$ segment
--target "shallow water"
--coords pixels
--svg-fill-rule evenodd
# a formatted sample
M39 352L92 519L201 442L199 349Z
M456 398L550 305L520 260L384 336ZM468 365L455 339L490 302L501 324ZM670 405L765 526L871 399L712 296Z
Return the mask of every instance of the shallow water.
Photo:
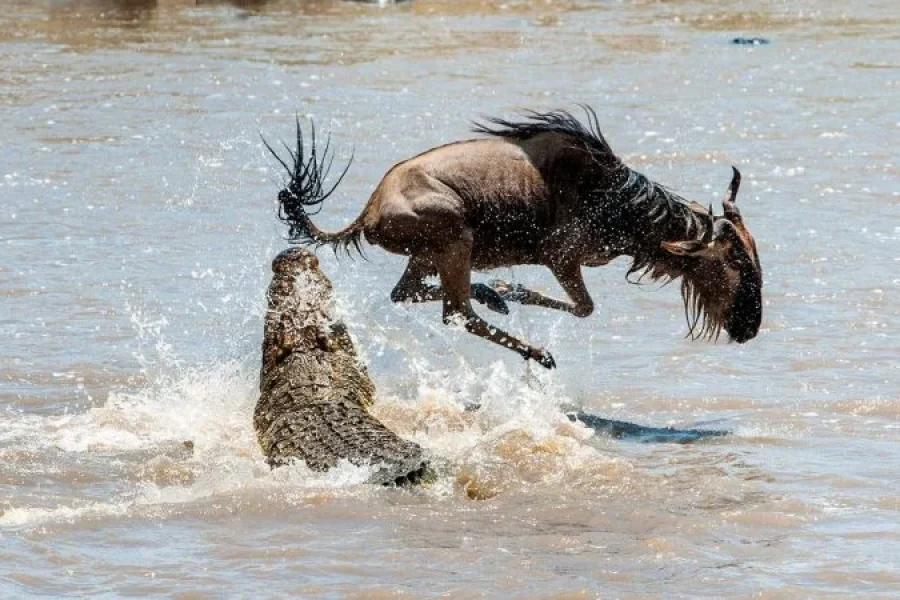
M0 15L0 246L0 595L161 595L173 596L428 597L896 597L900 592L900 381L898 94L900 86L900 11L894 2L516 2L425 0L385 7L340 2L12 1ZM318 220L335 229L354 217L383 173L398 159L466 135L473 118L592 103L611 144L633 166L702 204L719 200L735 163L745 176L739 203L759 245L765 276L765 317L759 338L743 346L686 341L678 288L627 285L624 260L586 273L599 308L587 321L519 306L491 321L553 351L560 368L548 373L441 324L438 305L392 306L387 297L404 263L374 248L365 262L320 255L339 295L340 311L356 337L379 387L378 416L432 452L441 475L433 486L412 491L365 487L366 472L350 466L322 476L299 467L268 471L252 431L268 262L285 244L273 207L282 176L259 137L291 139L295 114L332 132L340 163L355 155L351 171ZM637 444L595 435L564 416L570 407L646 425L729 429L733 435L692 444ZM553 291L550 274L535 267L491 273ZM765 46L731 46L737 36L769 38Z

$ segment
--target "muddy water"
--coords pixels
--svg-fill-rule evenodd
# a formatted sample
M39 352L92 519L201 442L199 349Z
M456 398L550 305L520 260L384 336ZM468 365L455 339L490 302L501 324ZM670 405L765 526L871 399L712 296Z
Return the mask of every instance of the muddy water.
M633 598L654 597L896 597L900 592L900 324L898 143L900 74L900 13L895 2L514 2L426 0L386 7L334 2L10 1L0 15L0 404L0 595L149 595L178 596ZM744 346L687 341L677 288L627 285L624 261L587 272L599 309L587 321L517 306L492 322L554 351L560 369L545 373L440 323L439 306L392 306L386 298L404 263L373 249L365 262L321 256L380 389L379 416L430 450L441 474L434 486L410 492L366 487L364 470L348 467L321 477L299 467L268 472L251 429L269 260L284 244L273 206L282 175L259 138L291 140L295 114L331 131L340 162L356 157L342 188L318 217L322 226L337 227L353 218L387 167L413 153L466 135L471 120L486 115L513 116L516 109L573 108L578 101L593 104L610 143L634 166L701 203L718 201L735 163L745 175L740 204L758 243L766 279L764 325L757 339ZM562 411L569 406L641 424L728 428L734 435L691 445L627 443L569 424ZM556 292L547 272L518 267L495 274ZM733 46L736 36L764 36L768 46Z

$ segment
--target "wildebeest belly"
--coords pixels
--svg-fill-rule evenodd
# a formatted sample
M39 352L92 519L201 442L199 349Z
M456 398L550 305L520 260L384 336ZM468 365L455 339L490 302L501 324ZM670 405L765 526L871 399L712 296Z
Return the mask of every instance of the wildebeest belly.
M540 264L544 242L551 230L550 217L543 202L538 198L519 196L506 196L468 205L466 224L473 231L472 268L484 270L499 267L523 264Z
M499 222L487 221L473 228L472 268L479 270L487 270L501 267L526 264L540 264L542 241L546 235L544 229L533 222L525 222L507 221Z

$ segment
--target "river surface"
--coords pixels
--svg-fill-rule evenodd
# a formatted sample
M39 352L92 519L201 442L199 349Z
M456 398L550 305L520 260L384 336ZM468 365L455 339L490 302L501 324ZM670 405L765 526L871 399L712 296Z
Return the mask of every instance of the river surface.
M5 0L0 24L0 596L401 598L900 597L900 13L896 1L563 1L423 0L383 7L344 2L126 0ZM550 373L440 322L439 305L393 306L387 297L405 262L372 248L366 261L319 254L379 390L377 416L435 456L437 482L415 491L364 486L366 470L349 466L321 476L297 466L270 472L251 429L270 259L286 245L274 203L285 176L260 139L292 141L295 117L332 133L338 165L355 156L347 177L317 219L332 230L352 220L389 166L429 147L468 136L472 120L530 109L577 109L577 102L594 106L606 137L630 165L700 203L719 202L735 163L745 176L738 202L758 244L765 275L765 315L759 337L745 345L688 341L678 288L626 283L627 259L585 272L598 309L587 320L515 305L508 317L486 313L491 322L552 351L560 368ZM691 444L639 444L596 434L564 418L567 407L647 425L728 429L732 435ZM546 270L523 266L477 277L499 276L560 294ZM731 45L737 36L768 38L766 46Z

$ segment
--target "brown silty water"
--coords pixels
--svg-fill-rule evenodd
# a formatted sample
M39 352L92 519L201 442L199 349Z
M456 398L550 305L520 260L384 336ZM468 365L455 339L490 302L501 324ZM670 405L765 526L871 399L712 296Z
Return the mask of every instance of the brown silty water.
M0 588L4 597L82 595L529 598L762 597L896 597L899 593L900 380L897 157L900 11L893 2L486 2L422 0L382 7L348 2L12 1L0 16L0 247L0 402ZM269 471L252 428L269 262L286 245L274 206L284 177L259 138L292 140L295 115L331 133L340 166L355 157L347 177L316 219L332 230L353 220L384 172L400 160L440 144L469 137L470 121L487 116L515 117L517 109L576 109L579 101L594 106L608 141L630 165L694 201L719 202L735 163L745 176L738 202L758 245L765 278L763 325L757 338L744 345L687 341L678 286L629 286L626 260L584 272L598 309L587 320L517 305L506 318L477 308L493 323L553 352L559 368L549 373L440 322L439 305L392 305L387 297L405 262L372 248L364 261L319 253L345 320L378 388L375 416L434 456L438 481L414 491L365 486L369 471L348 464L322 475L298 465ZM569 407L644 425L729 429L731 435L690 444L643 444L600 435L565 418ZM546 270L519 266L475 278L502 277L559 295ZM764 37L767 45L734 45L735 37Z

